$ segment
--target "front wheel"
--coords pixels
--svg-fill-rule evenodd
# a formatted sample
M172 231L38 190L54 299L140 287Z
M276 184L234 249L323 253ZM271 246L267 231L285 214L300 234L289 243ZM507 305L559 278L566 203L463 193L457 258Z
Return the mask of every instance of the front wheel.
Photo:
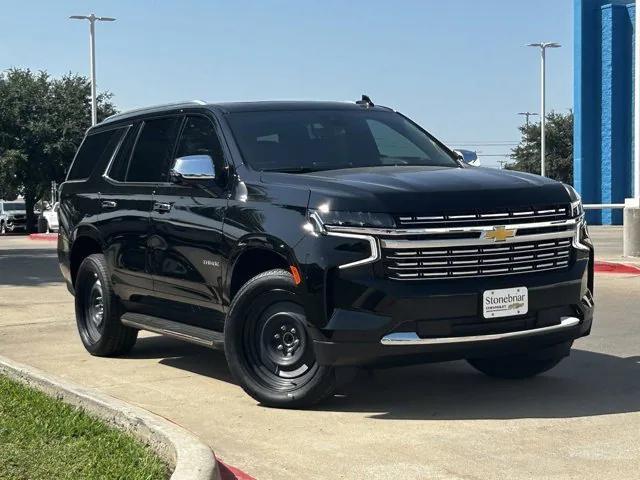
M292 276L288 271L278 269L262 273L248 281L239 291L232 302L225 326L225 353L232 374L248 394L264 405L285 408L294 408L312 405L330 395L335 390L335 373L332 367L318 365L315 359L312 342L308 332L304 309L297 296Z
M540 358L533 355L517 355L491 358L473 359L468 359L469 364L481 372L491 377L505 379L520 379L529 378L545 372L556 366L567 355L564 354Z

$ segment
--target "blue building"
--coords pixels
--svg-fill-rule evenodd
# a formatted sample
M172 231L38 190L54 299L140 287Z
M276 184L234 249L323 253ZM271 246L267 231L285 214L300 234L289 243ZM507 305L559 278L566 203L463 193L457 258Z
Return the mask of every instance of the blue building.
M574 161L574 182L585 203L599 204L622 203L633 195L633 119L635 3L631 0L575 0L574 100L575 106ZM591 223L622 224L622 210L589 211L588 219Z

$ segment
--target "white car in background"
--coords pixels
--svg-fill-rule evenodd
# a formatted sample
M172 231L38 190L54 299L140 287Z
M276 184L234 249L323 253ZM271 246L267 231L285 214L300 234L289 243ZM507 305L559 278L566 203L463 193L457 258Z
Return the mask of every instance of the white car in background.
M59 227L58 218L59 203L57 201L53 206L53 207L42 212L38 224L40 233L57 232Z

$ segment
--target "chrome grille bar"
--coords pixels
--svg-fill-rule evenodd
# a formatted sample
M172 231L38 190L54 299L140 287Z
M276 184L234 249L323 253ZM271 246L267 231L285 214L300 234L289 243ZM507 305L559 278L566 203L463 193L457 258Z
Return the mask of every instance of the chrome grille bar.
M482 224L499 219L504 224L510 224L516 222L537 222L552 219L564 219L568 218L570 210L568 205L562 206L548 206L536 208L527 208L519 210L496 212L484 212L474 213L472 212L456 214L434 216L406 215L396 217L399 226L425 226L438 225L446 227L469 223L474 224Z
M477 225L462 227L422 228L410 229L393 229L343 226L325 225L326 230L330 232L345 232L381 236L389 236L393 237L400 236L425 235L467 234L480 233L492 231L495 227L503 224L494 220L492 225ZM570 219L532 223L521 223L508 225L508 228L514 230L554 228L559 228L564 227L569 228L574 227L578 222L578 218Z
M520 244L515 240L488 244L482 239L430 240L381 240L383 263L387 277L393 280L420 280L509 275L564 269L568 267L571 259L572 238L575 232L567 231L546 234L528 235L520 239ZM410 252L410 256L401 255L405 247ZM469 242L473 242L476 248L470 248Z

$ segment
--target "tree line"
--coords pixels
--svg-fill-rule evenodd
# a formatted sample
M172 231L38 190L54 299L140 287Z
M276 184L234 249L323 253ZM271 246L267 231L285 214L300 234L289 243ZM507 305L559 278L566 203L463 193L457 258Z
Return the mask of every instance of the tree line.
M574 116L572 111L566 114L552 112L547 115L546 132L546 168L548 177L572 185L573 181L573 138ZM512 150L510 162L504 167L508 169L532 173L540 175L541 166L541 128L539 123L532 123L519 127L521 134L520 144Z
M38 200L47 197L52 181L62 182L87 129L91 126L90 109L90 82L86 77L70 73L56 79L43 71L34 72L28 69L11 69L0 74L0 199L12 199L21 194L25 199L28 230L33 231L36 224L34 206ZM108 92L98 95L98 121L117 112L111 101L112 95Z

